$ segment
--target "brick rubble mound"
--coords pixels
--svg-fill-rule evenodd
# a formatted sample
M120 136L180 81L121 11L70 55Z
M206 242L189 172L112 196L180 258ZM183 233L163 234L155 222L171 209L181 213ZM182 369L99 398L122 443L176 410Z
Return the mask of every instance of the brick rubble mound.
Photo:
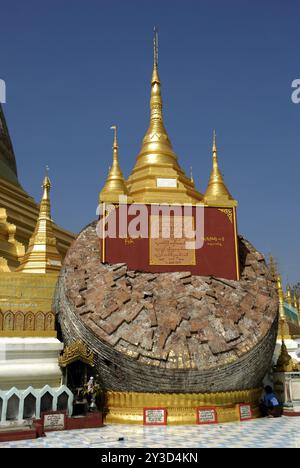
M55 305L65 342L69 343L77 339L84 341L94 352L99 373L106 388L121 391L201 392L239 390L258 386L270 365L274 349L277 331L278 300L275 286L263 256L245 239L240 237L241 281L232 281L210 277L198 277L186 272L153 274L127 270L126 264L110 265L100 263L100 242L96 234L95 222L82 231L69 250L60 277L56 293Z

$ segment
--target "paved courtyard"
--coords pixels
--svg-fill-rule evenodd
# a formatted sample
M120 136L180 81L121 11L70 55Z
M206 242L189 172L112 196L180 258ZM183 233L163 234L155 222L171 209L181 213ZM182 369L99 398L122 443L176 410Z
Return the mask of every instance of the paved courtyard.
M210 426L178 426L156 427L130 426L111 425L100 429L90 429L48 433L46 437L31 441L24 441L1 443L0 448L75 448L79 447L86 448L135 448L139 447L146 448L202 448L209 447L262 448L266 447L275 448L300 448L300 417L290 418L284 417L280 419L262 419L239 423L232 423ZM119 441L118 438L124 438L124 441Z

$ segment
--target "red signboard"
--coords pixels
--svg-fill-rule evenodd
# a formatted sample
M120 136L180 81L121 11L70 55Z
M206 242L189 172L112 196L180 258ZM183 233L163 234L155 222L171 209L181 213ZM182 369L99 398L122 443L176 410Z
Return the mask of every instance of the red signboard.
M217 424L218 420L216 408L217 407L198 407L197 410L197 424L203 425L212 424Z
M43 431L45 432L66 430L67 411L50 411L48 412L43 412L41 415Z
M253 416L252 413L252 409L250 404L240 404L239 407L239 413L240 421L244 421L251 420Z
M167 410L164 408L144 408L144 415L143 419L144 425L166 425L167 423Z
M187 217L192 220L196 232L202 237L203 247L188 250L184 247L186 239L169 241L164 239L153 239L150 234L151 228L149 229L148 236L130 236L130 222L135 223L135 217L130 210L131 205L126 205L124 215L124 206L121 217L119 206L106 217L107 224L115 217L115 236L109 236L101 240L101 260L111 264L126 263L129 269L155 273L186 271L199 276L213 276L233 280L239 280L239 262L236 217L235 208L204 207L203 227L196 222L197 208L192 206L191 214ZM139 208L145 210L149 228L154 219L151 205L134 205L135 212L138 213ZM123 229L125 217L128 229ZM171 213L171 217L177 217L176 213ZM160 219L162 224L164 215Z

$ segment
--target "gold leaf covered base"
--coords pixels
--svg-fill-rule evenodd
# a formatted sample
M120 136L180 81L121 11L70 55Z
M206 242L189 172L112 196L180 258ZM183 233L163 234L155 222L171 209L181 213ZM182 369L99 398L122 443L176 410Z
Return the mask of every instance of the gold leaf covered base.
M143 424L143 408L156 407L166 408L168 416L167 425L185 425L196 424L196 408L203 406L215 406L217 411L218 421L220 423L239 421L239 403L251 403L254 418L259 417L258 403L260 399L262 390L259 388L240 391L235 391L216 393L199 393L181 394L171 393L167 394L157 393L114 392L107 392L106 397L107 412L106 417L106 423L111 424Z

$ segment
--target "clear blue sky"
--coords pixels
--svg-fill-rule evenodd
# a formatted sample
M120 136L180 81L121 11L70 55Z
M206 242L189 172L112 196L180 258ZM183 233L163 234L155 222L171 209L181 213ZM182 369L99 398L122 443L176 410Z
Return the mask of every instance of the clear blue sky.
M182 167L187 171L192 164L197 187L204 192L211 168L211 139L213 127L217 129L220 163L228 187L239 202L239 231L265 254L272 252L277 259L285 281L299 281L300 248L299 188L300 150L299 140L300 106L291 102L291 82L300 76L300 0L138 0L4 0L0 0L1 35L0 48L0 77L7 83L7 102L4 106L15 148L20 178L25 189L38 200L45 165L49 164L53 183L52 208L54 221L71 230L78 231L94 217L98 195L103 184L111 158L112 134L110 126L116 123L119 127L120 158L124 174L129 175L148 124L149 85L152 66L152 32L154 24L158 26L160 47L159 60L165 110L165 123Z

